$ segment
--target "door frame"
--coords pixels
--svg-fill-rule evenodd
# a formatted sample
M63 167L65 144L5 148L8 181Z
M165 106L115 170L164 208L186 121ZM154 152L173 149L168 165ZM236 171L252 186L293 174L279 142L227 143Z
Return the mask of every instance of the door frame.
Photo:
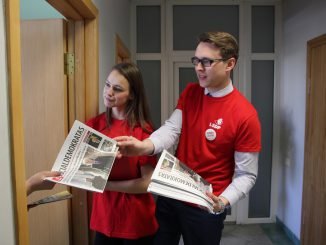
M69 86L69 99L68 103L69 113L69 129L75 119L84 121L98 114L98 81L99 77L98 24L98 10L91 0L70 0L66 1L60 0L46 0L66 18L70 21L68 25L68 52L74 52L79 59L75 64L75 73L68 76ZM6 36L7 50L9 107L10 121L11 170L12 174L14 216L15 222L15 232L16 244L23 245L29 245L29 235L27 211L27 203L25 183L26 176L25 171L24 137L23 120L21 58L20 33L20 0L5 0ZM72 188L74 197L71 208L72 218L72 232L73 244L88 244L89 240L88 217L87 193Z
M306 75L306 94L305 133L304 160L303 183L302 197L301 220L300 240L301 244L313 244L318 243L326 237L325 233L323 233L326 225L324 216L315 217L316 215L325 213L325 206L320 205L326 201L324 193L320 193L326 186L326 184L323 180L322 182L325 164L323 166L322 164L325 157L319 150L312 151L311 146L318 145L318 147L325 146L326 140L316 141L316 134L321 135L324 133L317 130L323 125L322 123L325 118L320 115L319 111L323 111L323 108L318 105L323 94L315 94L316 88L319 88L319 92L324 91L320 89L320 81L313 78L317 77L321 78L323 74L316 73L316 69L312 68L315 63L321 63L325 60L321 56L315 57L314 53L319 52L316 49L326 45L326 33L312 39L307 42ZM317 66L320 72L323 68L322 66ZM311 108L319 108L314 110ZM313 162L317 158L319 159Z
M131 57L129 49L126 46L123 42L119 35L116 32L115 36L116 52L115 56L115 60L116 64L123 62L130 62L130 57Z

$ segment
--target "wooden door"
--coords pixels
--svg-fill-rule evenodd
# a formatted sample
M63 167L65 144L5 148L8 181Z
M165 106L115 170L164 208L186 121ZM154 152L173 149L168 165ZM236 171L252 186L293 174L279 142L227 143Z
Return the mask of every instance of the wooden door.
M326 159L326 34L308 42L307 71L307 91L306 114L306 128L304 170L303 192L302 199L303 201L302 208L301 244L309 244L320 245L325 244L326 236Z
M26 178L39 171L51 169L57 154L64 140L68 130L67 95L67 79L64 73L64 53L66 50L66 24L64 20L60 19L55 19L51 20L31 20L21 22L22 77L23 97L23 107L25 142ZM28 211L30 244L37 245L56 245L58 244L63 245L70 244L70 229L69 224L70 220L69 201L63 201L55 203L39 206ZM52 191L41 191L31 194L28 198L29 202L59 191L67 189L67 187L62 185L57 185Z

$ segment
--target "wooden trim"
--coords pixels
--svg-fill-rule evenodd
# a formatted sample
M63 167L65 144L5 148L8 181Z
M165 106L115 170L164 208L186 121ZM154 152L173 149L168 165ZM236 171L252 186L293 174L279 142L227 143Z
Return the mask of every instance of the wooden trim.
M9 89L10 126L12 169L14 195L14 203L15 207L14 211L16 227L16 240L18 245L29 245L28 217L27 216L27 204L25 180L26 179L25 172L24 134L23 127L22 91L21 70L21 57L20 34L20 5L19 0L6 0L5 3L6 8L7 48L7 61L8 67Z
M76 66L79 64L78 59L76 56L75 49L75 22L73 21L68 21L67 28L67 33L68 37L67 44L67 52L70 53L75 53L75 73L71 75L67 75L68 85L68 117L69 115L68 122L68 128L71 128L76 118L76 106L75 99L76 95L75 86L75 82Z
M80 121L85 121L85 103L86 105L85 98L85 43L85 35L84 20L82 21L75 21L75 39L74 43L75 63L75 94L76 92L75 101L76 106L75 111L75 119L82 120Z
M119 63L121 59L121 61L130 61L130 52L127 47L126 47L118 34L116 34L116 51L115 62L118 63Z
M99 92L99 81L98 83L99 78L98 71L99 67L98 60L99 55L98 44L98 22L97 18L92 20L85 20L85 64L86 72L85 76L86 80L85 82L86 90L86 97L85 112L86 120L97 115L99 110L98 94ZM96 100L93 98L97 98Z
M77 10L84 19L93 19L97 17L98 13L98 11L96 7L92 2L91 0L68 0L73 7Z
M75 21L71 31L68 33L74 38L73 42L69 37L68 44L68 49L75 53L75 74L69 78L69 98L74 98L69 103L69 124L71 125L75 119L84 121L98 114L98 86L99 82L98 67L99 54L98 47L98 11L91 0L69 0L62 4L63 0L47 0L51 5L67 18ZM89 210L87 192L73 188L71 189L74 196L71 209L72 213L73 244L84 245L89 244L91 237L89 231Z
M69 2L60 0L45 0L62 14L62 15L68 19L75 20L82 20L83 18L74 8Z
M70 0L66 1L58 0L45 0L52 6L65 17L68 19L75 20L92 19L96 19L98 15L98 11L96 7L92 2L91 0Z
M98 113L98 48L98 12L91 0L82 0L78 1L72 0L65 1L59 0L46 0L65 17L75 23L69 24L68 35L68 47L69 51L74 50L77 54L81 56L77 66L79 70L86 70L69 77L69 127L75 118L83 121L88 118L94 116ZM29 237L27 211L26 207L27 203L25 183L25 166L23 121L22 104L21 59L20 42L20 11L19 0L5 0L6 10L8 62L9 92L10 107L12 154L12 166L14 193L14 198L16 226L16 236L17 244L25 245L29 245ZM74 201L71 211L76 215L72 221L74 244L80 245L89 243L88 226L87 193L74 192ZM84 35L85 41L76 40L76 36L80 37ZM76 90L77 84L81 86ZM80 239L76 239L81 236L84 240ZM78 225L82 219L83 223Z
M302 196L306 198L302 198L300 240L301 244L317 244L326 239L325 229L326 227L326 220L325 215L318 214L324 214L326 209L324 205L319 205L326 202L326 196L322 194L326 187L325 176L326 157L325 152L326 147L325 130L325 124L326 118L325 109L325 103L321 103L325 99L326 87L323 79L325 76L325 59L326 33L307 42L306 85L306 111L305 118L306 124L305 131L303 185Z
M71 116L75 118L71 120L72 124L76 118L81 121L85 121L85 104L86 106L85 97L85 35L84 20L79 21L74 21L74 37L73 48L75 55L75 69L73 85L73 89L72 93L74 93L73 98L74 107L71 109L75 112ZM84 191L76 188L72 188L71 191L74 197L71 202L72 206L72 224L73 233L72 231L73 244L87 245L89 240L89 225L88 221L89 219L88 212L87 193Z

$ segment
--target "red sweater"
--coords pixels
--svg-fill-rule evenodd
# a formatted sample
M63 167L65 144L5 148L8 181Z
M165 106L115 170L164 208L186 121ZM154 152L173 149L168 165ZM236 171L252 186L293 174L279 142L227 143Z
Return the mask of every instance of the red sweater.
M234 151L245 152L259 152L261 147L260 130L260 125L256 110L235 88L230 94L222 97L209 97L204 94L204 89L197 84L189 84L183 92L180 97L176 108L182 110L182 128L176 156L205 179L212 184L215 195L220 195L226 188L231 183L235 168L234 155Z

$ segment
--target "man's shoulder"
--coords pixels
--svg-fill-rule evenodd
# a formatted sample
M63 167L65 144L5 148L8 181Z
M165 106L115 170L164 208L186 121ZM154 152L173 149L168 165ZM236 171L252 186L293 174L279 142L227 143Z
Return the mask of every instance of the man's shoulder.
M254 106L241 92L236 89L234 89L234 93L236 106L238 108L239 112L249 112L256 113L256 110Z
M191 93L203 93L204 89L204 88L201 87L198 83L192 82L190 84L189 82L183 92L188 93L188 94Z

